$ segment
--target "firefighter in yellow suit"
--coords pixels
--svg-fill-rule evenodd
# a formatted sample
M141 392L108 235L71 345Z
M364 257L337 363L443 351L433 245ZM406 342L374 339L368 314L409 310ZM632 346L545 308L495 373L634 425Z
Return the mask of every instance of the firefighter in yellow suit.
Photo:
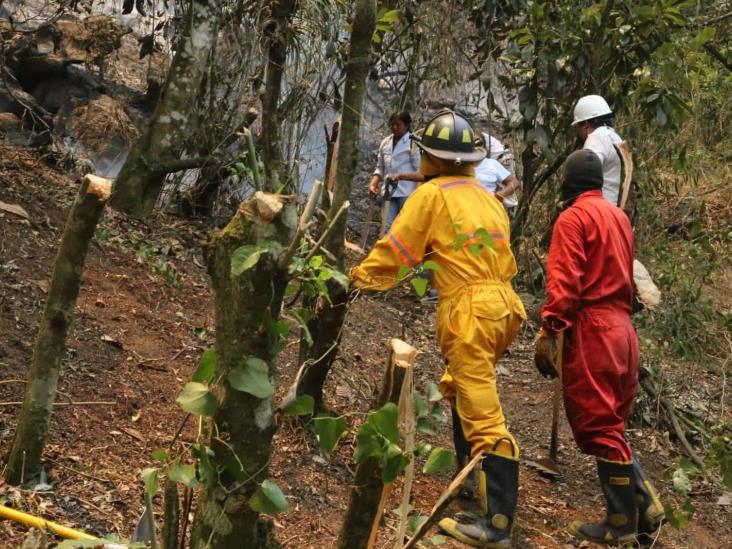
M473 524L461 524L451 519L443 519L439 526L453 537L476 547L509 547L518 491L519 450L516 441L507 430L496 387L495 363L514 338L525 315L524 309L510 282L518 270L510 248L509 223L504 207L474 176L473 166L485 157L485 150L476 146L474 132L466 120L452 111L444 110L434 117L415 141L422 150L420 172L428 179L409 198L386 236L377 243L367 258L350 272L353 285L363 289L384 291L394 286L401 266L413 267L428 259L438 263L433 282L439 296L436 324L437 337L448 364L440 384L441 393L454 401L460 425L473 456L483 454L479 485L485 515Z

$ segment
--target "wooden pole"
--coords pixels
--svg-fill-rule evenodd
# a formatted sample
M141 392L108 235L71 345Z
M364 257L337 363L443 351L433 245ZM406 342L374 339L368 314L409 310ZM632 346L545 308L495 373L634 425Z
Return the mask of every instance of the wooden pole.
M357 466L349 503L337 544L338 549L349 549L360 547L371 549L374 545L385 503L392 485L383 485L379 460L371 457ZM410 387L411 372L417 353L417 349L398 339L391 339L388 344L389 354L380 394L375 407L380 408L388 402L398 404L402 397L402 391L405 386Z
M88 174L83 180L67 220L55 262L47 300L34 347L24 398L12 447L8 460L5 477L10 484L19 484L40 473L42 453L49 427L65 345L65 340L74 312L89 244L110 194L111 181Z

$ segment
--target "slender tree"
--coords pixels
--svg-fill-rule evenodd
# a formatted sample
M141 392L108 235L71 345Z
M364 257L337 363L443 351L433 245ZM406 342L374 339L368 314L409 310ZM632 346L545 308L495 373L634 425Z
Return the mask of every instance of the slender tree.
M375 28L376 0L358 0L355 5L349 54L348 58L340 128L338 139L334 193L329 211L329 220L333 218L350 196L358 158L359 136L362 108L371 57L371 41ZM329 286L331 300L319 299L313 303L315 317L307 324L314 341L310 347L301 339L301 357L305 358L297 383L297 396L308 394L314 398L316 410L323 408L323 386L328 372L336 356L346 312L346 290L333 281ZM345 251L344 247L346 220L345 215L335 222L325 241L325 246L336 258L337 268L345 270Z
M89 244L109 196L111 183L107 180L88 175L83 181L68 216L57 255L47 299L35 344L21 411L5 473L6 480L12 484L19 484L38 475L42 467L42 454L49 428L67 335L76 303Z
M149 124L131 150L114 184L110 204L116 209L132 215L143 217L151 213L163 187L165 177L168 173L205 165L213 160L209 158L180 159L181 148L187 131L187 124L201 80L208 66L209 55L216 40L218 25L222 10L222 0L192 0L183 23L183 30L161 95Z

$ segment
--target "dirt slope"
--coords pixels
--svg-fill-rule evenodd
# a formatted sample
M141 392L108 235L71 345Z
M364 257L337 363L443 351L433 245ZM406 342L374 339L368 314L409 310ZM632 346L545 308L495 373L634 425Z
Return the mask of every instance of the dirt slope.
M90 254L73 326L46 455L50 487L23 491L0 483L0 502L100 535L110 533L129 538L142 509L139 470L154 464L150 452L169 443L183 416L175 403L176 394L190 376L201 351L213 343L212 303L200 251L206 232L200 227L162 217L141 225L108 212ZM0 211L0 449L9 449L23 385L58 238L75 188L74 180L47 167L25 151L0 146L0 201L23 206L30 219ZM424 393L429 382L439 380L442 364L432 329L433 306L418 304L406 291L398 290L385 296L357 299L349 314L341 354L328 383L329 404L337 412L348 412L353 425L372 406L374 393L383 371L385 338L399 336L420 349L415 385ZM285 420L275 439L271 474L289 498L292 510L274 521L277 537L285 547L322 549L333 546L348 497L355 434L345 437L334 456L322 455L313 444L313 437L292 420ZM564 528L572 518L603 514L592 460L577 453L564 422L560 454L565 474L563 482L554 485L522 466L517 538L520 547L574 547ZM526 457L543 457L549 440L551 385L535 373L531 364L530 333L526 332L512 349L499 383L506 414ZM718 490L707 484L693 494L697 515L684 532L667 527L655 547L719 548L732 546L732 505L717 505ZM668 436L647 428L630 429L630 440L666 498L679 504L660 475L679 458ZM414 508L426 514L449 480L449 473L430 478L418 472L414 487ZM281 356L278 391L282 393L294 375L297 344L294 338ZM0 521L0 547L18 547L26 532L22 526ZM388 511L377 546L393 547L395 515ZM426 438L432 445L451 446L449 423L440 423L438 436ZM194 436L192 421L184 428L179 447ZM386 509L398 507L394 496ZM448 539L443 547L459 547ZM714 383L702 377L696 383Z

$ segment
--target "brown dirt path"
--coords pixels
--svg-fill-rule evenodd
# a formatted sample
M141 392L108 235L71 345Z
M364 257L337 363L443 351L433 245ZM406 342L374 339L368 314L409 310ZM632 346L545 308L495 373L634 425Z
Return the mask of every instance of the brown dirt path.
M97 534L130 535L142 509L141 468L155 465L150 452L169 443L183 416L174 402L179 390L189 378L202 351L213 343L212 304L200 250L206 231L162 216L146 226L108 213L91 252L69 342L58 402L108 401L114 404L58 406L54 416L47 453L50 490L20 490L0 483L0 502ZM6 403L22 400L22 388L60 230L75 188L72 179L43 165L27 152L0 146L0 201L24 206L31 220L0 211L0 448L4 453L11 442L18 406ZM370 408L383 371L385 338L399 336L420 349L415 380L416 388L424 393L430 381L438 381L442 366L432 329L433 306L418 304L406 291L398 290L385 296L358 299L349 314L340 355L327 384L328 404L339 413L349 412L353 427ZM348 498L356 430L344 438L333 456L320 454L312 436L291 418L285 420L275 438L271 475L287 494L292 510L274 520L276 536L285 547L323 549L334 545ZM517 537L519 546L538 548L577 547L563 529L573 517L601 516L599 492L591 460L577 452L563 421L560 456L565 474L563 482L553 485L522 465ZM526 457L543 457L548 445L551 385L537 375L531 366L530 331L526 331L503 362L506 369L499 382L506 415ZM732 547L732 506L717 505L718 489L698 483L693 494L697 515L683 533L667 527L655 547ZM660 475L679 459L668 436L646 427L629 430L631 441L666 498L680 504ZM418 512L426 513L449 481L449 474L430 477L416 473L413 504ZM294 337L280 358L278 391L281 395L296 371L296 344ZM19 547L26 528L4 520L0 525L0 547ZM396 500L392 496L377 546L393 547ZM451 446L449 423L438 423L438 436L426 438L432 445ZM192 440L195 430L192 420L183 432L181 443ZM180 288L170 284L176 274L182 278ZM445 539L443 547L459 547L457 543ZM703 377L697 383L715 383Z

